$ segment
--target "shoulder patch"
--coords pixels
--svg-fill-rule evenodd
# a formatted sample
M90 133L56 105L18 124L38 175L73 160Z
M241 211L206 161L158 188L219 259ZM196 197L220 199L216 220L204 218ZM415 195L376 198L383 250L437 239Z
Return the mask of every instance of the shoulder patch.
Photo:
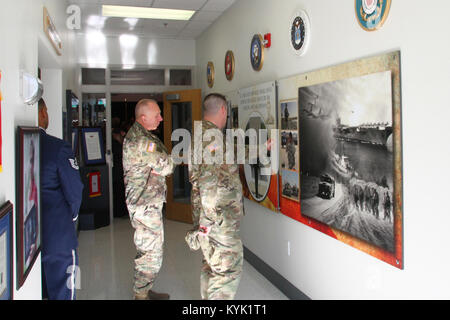
M79 170L79 167L76 159L70 159L69 157L69 161L72 168L76 170Z
M149 141L147 144L147 152L154 152L156 147L156 144L153 142Z

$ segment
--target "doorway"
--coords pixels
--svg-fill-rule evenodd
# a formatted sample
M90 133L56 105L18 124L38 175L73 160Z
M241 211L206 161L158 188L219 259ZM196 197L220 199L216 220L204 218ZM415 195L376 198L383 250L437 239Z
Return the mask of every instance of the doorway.
M122 152L123 141L126 134L135 121L135 108L138 101L142 99L152 99L157 102L161 110L163 110L163 99L161 93L150 94L146 93L111 93L111 146L113 165L112 175L113 193L113 215L115 218L120 217L128 217L128 212L125 200L125 189L123 177ZM151 132L164 142L164 123L161 122L158 128Z
M195 89L193 90L188 90L165 92L163 95L163 108L164 112L163 116L165 124L164 131L164 144L171 154L174 146L182 141L174 142L171 140L172 132L177 129L186 129L193 136L194 121L201 121L201 89ZM192 224L192 213L190 197L191 191L191 185L189 181L188 168L187 164L184 163L177 166L173 174L167 178L167 190L166 217L169 219Z

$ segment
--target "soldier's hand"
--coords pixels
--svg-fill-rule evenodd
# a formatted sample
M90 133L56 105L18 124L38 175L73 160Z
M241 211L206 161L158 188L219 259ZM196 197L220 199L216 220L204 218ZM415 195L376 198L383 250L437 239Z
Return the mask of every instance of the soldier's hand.
M153 170L152 169L151 174L157 175L161 175L160 174Z
M199 230L199 235L202 236L207 236L209 233L211 229L211 227L205 226L200 225Z

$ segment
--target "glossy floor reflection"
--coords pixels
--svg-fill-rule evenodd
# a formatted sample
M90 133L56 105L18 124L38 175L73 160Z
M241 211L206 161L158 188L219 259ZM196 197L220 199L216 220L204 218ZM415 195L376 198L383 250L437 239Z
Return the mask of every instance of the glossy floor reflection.
M133 241L133 229L128 218L115 218L112 226L90 231L81 231L79 235L80 288L77 292L77 300L129 300L133 298L132 282L133 276L133 261L136 252ZM165 234L164 261L159 275L153 289L157 291L170 293L171 299L182 300L200 300L200 271L202 256L201 251L191 252L184 240L185 235L192 225L165 220ZM284 300L289 299L275 287L246 261L244 261L243 274L236 298L238 300Z

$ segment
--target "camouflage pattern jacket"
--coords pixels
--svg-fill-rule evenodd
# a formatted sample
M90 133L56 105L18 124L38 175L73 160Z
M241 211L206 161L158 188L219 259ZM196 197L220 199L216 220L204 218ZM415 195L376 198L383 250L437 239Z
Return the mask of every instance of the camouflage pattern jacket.
M136 121L128 132L124 140L123 147L123 164L126 202L130 206L143 206L152 203L165 202L167 189L165 177L173 173L175 166L173 160L162 142L154 135L145 129Z
M224 157L223 164L204 164L204 158L201 164L195 164L193 161L189 166L189 177L192 184L191 199L193 215L194 228L198 228L199 225L211 227L210 237L217 238L225 237L228 238L234 238L239 237L238 233L240 228L240 220L243 213L242 188L239 176L239 166L236 164L226 164L225 159L225 139L224 137L222 146L215 146L211 148L212 141L203 141L202 145L198 146L194 146L194 148L202 148L202 155L207 150L211 151L219 147L222 147ZM210 122L202 120L202 138L206 130L211 129L215 129L219 130L217 126ZM194 149L193 152L199 152Z

